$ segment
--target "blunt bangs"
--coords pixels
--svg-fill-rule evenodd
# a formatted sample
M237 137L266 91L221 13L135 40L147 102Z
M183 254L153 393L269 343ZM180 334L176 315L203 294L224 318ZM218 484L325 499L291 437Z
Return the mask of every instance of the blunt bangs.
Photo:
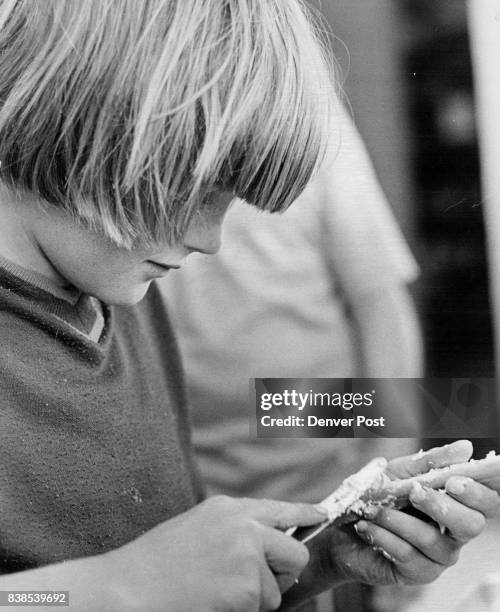
M0 178L16 188L29 190L51 204L63 208L90 229L102 232L117 244L129 248L138 243L171 243L182 238L191 218L214 189L223 187L265 211L283 211L296 199L310 179L325 150L331 118L333 74L323 43L300 0L0 0Z

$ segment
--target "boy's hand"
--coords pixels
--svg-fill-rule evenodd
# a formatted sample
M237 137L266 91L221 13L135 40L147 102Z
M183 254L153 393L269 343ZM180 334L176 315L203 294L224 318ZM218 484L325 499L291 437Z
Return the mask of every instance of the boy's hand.
M279 502L267 500L235 499L217 496L160 525L136 540L121 548L104 555L116 585L113 589L120 599L120 610L139 610L143 611L173 610L177 612L214 611L260 611L277 609L281 601L281 593L290 587L308 562L309 554L306 547L280 531L294 525L313 525L325 520L325 515L310 505Z
M286 595L284 609L291 609L295 603L305 599L308 593L318 592L347 580L354 580L370 584L418 584L432 581L457 561L461 547L483 530L486 518L495 516L500 511L500 500L496 492L468 478L450 477L443 492L416 487L410 496L412 513L385 508L351 526L328 528L310 543L311 560L298 582ZM432 469L466 461L471 457L472 448L469 442L461 441L451 445L431 450L423 455L399 458L388 463L387 472L391 478L406 478Z
M359 540L356 549L358 566L348 565L334 553L345 575L373 584L385 584L396 583L411 584L426 583L435 579L448 567L457 562L461 547L470 540L480 534L485 525L485 519L497 515L500 509L500 498L496 492L468 478L460 477L449 477L444 492L415 486L409 498L415 513L410 513L382 507L365 520L360 521L354 526L358 536L368 545L363 548L359 546ZM420 457L413 456L396 459L388 464L387 473L393 478L405 478L426 472L430 469L467 461L471 456L472 448L469 442L461 441L451 445L434 449Z

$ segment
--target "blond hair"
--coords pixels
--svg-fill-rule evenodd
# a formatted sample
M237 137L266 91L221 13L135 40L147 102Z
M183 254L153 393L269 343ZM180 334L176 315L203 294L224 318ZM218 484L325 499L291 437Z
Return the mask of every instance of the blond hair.
M67 210L91 229L100 230L119 245L130 247L137 242L171 242L179 239L208 193L221 186L265 211L282 211L303 191L324 149L329 120L332 77L321 42L300 0L55 0L0 0L0 144L1 178L13 186L39 194L46 201Z

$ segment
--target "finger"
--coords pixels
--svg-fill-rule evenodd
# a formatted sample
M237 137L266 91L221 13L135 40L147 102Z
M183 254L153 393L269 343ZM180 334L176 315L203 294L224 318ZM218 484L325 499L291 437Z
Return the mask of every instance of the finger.
M480 512L487 518L494 518L500 513L500 498L497 492L481 484L476 482L470 478L457 476L449 478L445 486L446 492L463 504Z
M442 534L435 524L430 524L418 518L393 509L380 509L376 514L370 516L370 521L399 537L434 562L444 566L452 566L458 559L458 544L452 539Z
M356 530L361 538L379 552L393 568L393 573L397 575L396 579L409 584L420 584L432 581L445 570L443 566L428 558L406 541L395 534L375 524L365 521L359 521L356 525Z
M427 451L408 456L396 458L389 462L386 470L389 476L395 478L408 478L420 474L428 472L430 469L444 467L454 464L468 461L472 455L473 449L471 442L467 440L461 440L451 444L431 449Z
M387 563L393 564L394 570L409 584L419 584L429 582L441 574L445 567L428 558L409 543L397 535L374 523L362 520L355 525L356 531L361 539L371 546L387 559Z
M279 529L284 530L294 526L308 526L315 525L324 521L328 518L328 510L314 505L302 503L291 503L266 499L262 500L248 499L239 500L243 507L242 510L259 522L265 525Z
M281 592L285 591L292 586L297 578L302 572L309 560L309 552L305 545L290 537L274 529L262 526L262 539L264 546L265 557L268 565L276 577Z
M260 578L261 593L260 612L271 610L277 610L281 603L281 591L277 580L271 570L267 565L263 564L261 567Z
M485 518L482 513L461 503L442 491L435 491L431 489L426 489L417 483L412 490L409 498L413 506L430 517L445 529L448 530L452 538L461 543L465 543L478 535L484 529L485 523Z

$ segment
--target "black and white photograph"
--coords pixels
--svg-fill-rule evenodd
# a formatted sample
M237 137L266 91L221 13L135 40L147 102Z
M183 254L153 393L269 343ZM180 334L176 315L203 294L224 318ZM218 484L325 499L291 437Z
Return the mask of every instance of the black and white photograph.
M65 608L81 612L500 612L500 188L500 0L0 0L0 610Z

